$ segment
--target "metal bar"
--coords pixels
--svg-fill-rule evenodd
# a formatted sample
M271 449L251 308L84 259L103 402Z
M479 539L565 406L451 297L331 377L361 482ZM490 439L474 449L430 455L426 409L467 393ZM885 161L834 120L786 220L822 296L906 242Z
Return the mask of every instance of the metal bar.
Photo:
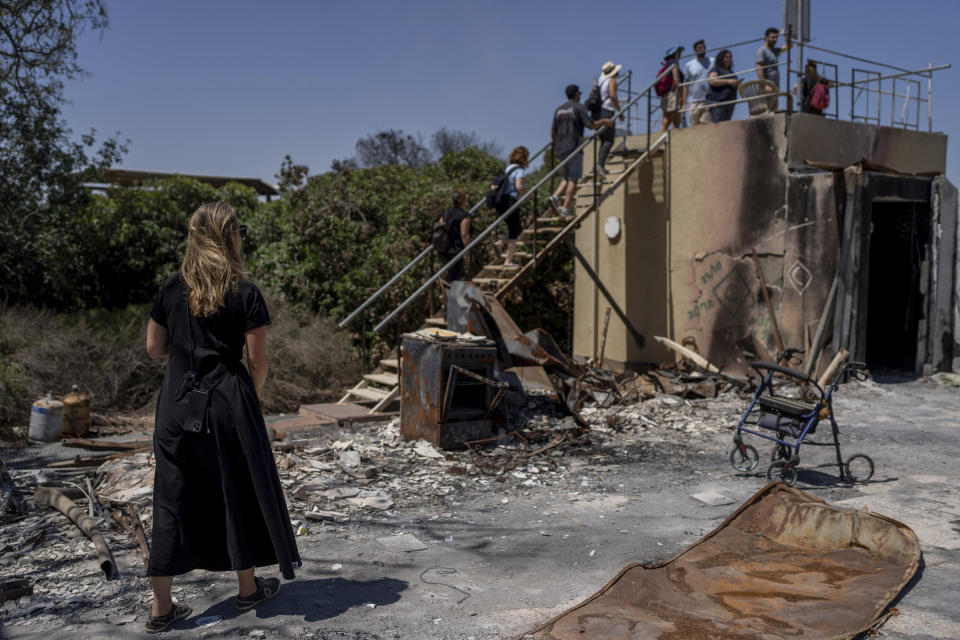
M399 271L386 283L339 323L339 327L343 327L371 304L384 293L405 274L408 272L425 257L430 254L433 249L432 245L427 245L415 258ZM544 153L552 146L552 142L548 142L528 161L531 163ZM471 207L467 214L472 215L481 207L485 200L485 197Z
M820 47L808 43L805 45L812 49L854 60L901 71L908 71L900 67L899 67L847 54Z
M928 131L932 133L932 106L933 76L932 71L928 73L927 80L927 100L926 100L928 107ZM928 68L932 69L933 64L929 61Z
M644 337L633 324L614 299L612 295L603 284L599 277L592 269L585 256L580 252L572 238L566 237L568 247L575 258L582 266L587 274L593 281L607 300L613 310L624 324L634 339L639 348L643 348L646 342Z
M953 66L950 64L943 64L935 67L923 68L912 71L905 71L901 73L885 75L881 75L877 77L858 81L847 84L846 83L838 84L838 86L850 86L891 79L900 78L911 75L918 75L930 72L949 69ZM866 70L853 70L868 73L879 73ZM910 79L916 83L917 80Z
M551 178L577 156L606 126L606 124L595 131L593 136L587 138L542 179L490 225L416 290L375 327L373 331L378 331L407 307L412 301L418 297L452 265L458 260L462 259L467 252L485 238L501 223ZM671 72L675 64L664 69L638 96L629 102L613 115L614 120L643 95L649 93L662 76Z
M705 53L708 54L725 48L730 49L750 44L761 42L765 41L765 37L760 37L732 44L725 45L706 50ZM681 57L680 59L690 58L696 55L694 52Z
M736 71L726 74L718 74L717 79L731 78L743 75L748 75L756 72L755 66L755 68ZM710 77L686 82L680 84L679 87L685 87L710 81ZM786 62L781 62L774 64L765 66L764 69L783 66L787 64Z

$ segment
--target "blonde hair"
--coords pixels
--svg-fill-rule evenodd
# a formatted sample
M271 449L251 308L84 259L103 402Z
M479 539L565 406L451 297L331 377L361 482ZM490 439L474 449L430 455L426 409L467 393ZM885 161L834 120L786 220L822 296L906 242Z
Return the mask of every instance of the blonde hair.
M188 227L187 245L181 268L181 275L188 288L188 299L190 310L197 317L209 317L224 306L228 292L237 292L239 279L247 273L238 244L232 235L240 230L235 208L223 201L201 205L191 216Z

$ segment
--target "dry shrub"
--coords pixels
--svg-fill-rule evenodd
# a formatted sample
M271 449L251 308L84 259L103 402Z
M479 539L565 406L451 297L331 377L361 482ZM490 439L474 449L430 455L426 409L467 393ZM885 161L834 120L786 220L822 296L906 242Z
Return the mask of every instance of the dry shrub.
M264 413L295 412L300 405L335 400L342 396L346 388L355 384L360 376L359 362L344 333L336 328L336 324L324 316L297 311L275 299L267 300L273 320L267 333L268 377L261 395Z
M140 305L120 311L97 310L69 315L27 307L0 308L0 427L28 424L31 403L49 391L56 395L66 394L74 383L90 394L94 412L139 410L150 414L164 374L165 359L151 360L145 352L145 333L149 307ZM269 374L263 393L264 411L268 413L296 411L300 404L332 400L359 378L359 364L345 337L330 320L318 315L297 312L277 300L268 303L274 320L268 332L268 354Z
M157 392L163 373L163 363L150 360L144 350L146 308L133 307L120 311L106 312L101 310L69 315L27 307L0 308L0 425L22 425L29 421L30 406L34 400L49 391L56 395L66 394L74 384L91 394L94 410L139 408L150 402Z

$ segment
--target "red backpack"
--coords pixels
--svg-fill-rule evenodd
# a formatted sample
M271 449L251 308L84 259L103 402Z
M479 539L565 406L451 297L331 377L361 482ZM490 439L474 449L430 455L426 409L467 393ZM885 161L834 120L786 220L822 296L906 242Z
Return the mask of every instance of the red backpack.
M659 77L654 86L655 92L657 96L663 96L665 95L674 89L674 83L672 71L668 73L663 73L674 63L668 60L663 62L663 64L657 74Z
M810 107L818 111L822 111L829 107L830 101L829 91L826 85L822 82L817 82L814 86L810 100Z

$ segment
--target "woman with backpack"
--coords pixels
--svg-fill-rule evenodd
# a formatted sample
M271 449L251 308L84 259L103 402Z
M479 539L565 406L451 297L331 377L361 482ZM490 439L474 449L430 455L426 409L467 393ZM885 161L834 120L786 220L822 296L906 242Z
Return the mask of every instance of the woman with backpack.
M684 49L681 45L667 50L664 60L658 75L659 79L655 84L655 91L661 100L661 108L663 116L661 132L666 132L672 123L675 129L680 127L682 115L681 110L685 102L685 96L681 96L680 91L686 92L686 87L681 87L683 80L683 75L681 71L679 62Z
M710 88L706 97L706 102L710 111L712 123L731 120L736 104L731 101L736 100L738 88L741 82L739 78L733 75L732 64L733 60L731 50L723 49L716 56L714 65L708 73L708 81Z
M506 190L507 198L503 211L506 211L515 204L517 200L526 193L525 185L526 169L529 162L529 150L523 146L518 146L509 155L509 164L504 171L507 177ZM506 246L506 249L503 267L517 267L521 266L513 261L517 241L522 231L522 226L519 207L506 218L507 232L502 238L493 244L499 256Z
M805 72L799 83L794 86L794 95L800 88L801 112L822 116L824 109L829 106L829 89L831 85L830 81L822 77L818 74L815 61L809 59L805 66Z
M452 194L452 205L443 215L441 220L443 229L446 234L446 248L439 254L445 264L450 262L456 255L460 253L470 241L471 219L470 214L462 208L466 201L466 192L461 188L455 188ZM445 279L450 282L462 279L464 271L464 262L462 259L457 261L448 268L445 275Z

